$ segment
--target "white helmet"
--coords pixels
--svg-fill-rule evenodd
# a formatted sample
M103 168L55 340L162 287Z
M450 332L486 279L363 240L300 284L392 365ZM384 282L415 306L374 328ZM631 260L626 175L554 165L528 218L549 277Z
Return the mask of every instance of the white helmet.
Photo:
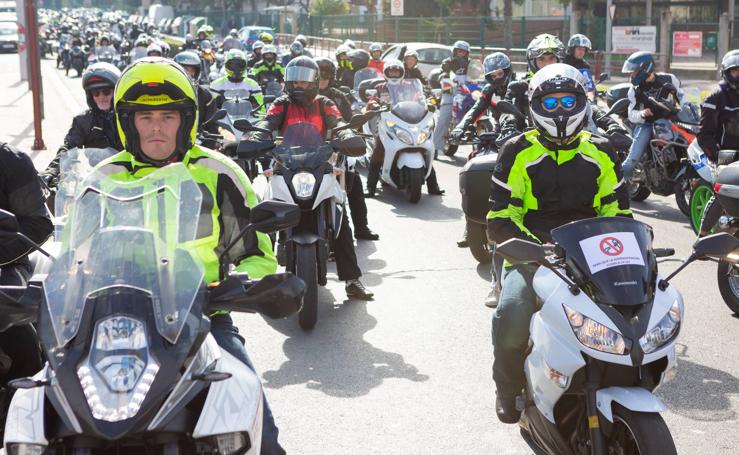
M396 59L387 59L384 64L383 75L389 85L397 84L404 78L405 72L403 63ZM389 70L394 70L399 73L399 77L392 77L388 75Z
M572 141L583 129L591 115L591 107L586 95L584 76L576 69L568 64L556 63L547 66L536 72L530 81L528 94L531 119L534 125L545 138L557 144L566 144ZM572 94L571 98L563 97L559 99L547 96L562 92ZM547 98L551 104L548 108L545 103Z

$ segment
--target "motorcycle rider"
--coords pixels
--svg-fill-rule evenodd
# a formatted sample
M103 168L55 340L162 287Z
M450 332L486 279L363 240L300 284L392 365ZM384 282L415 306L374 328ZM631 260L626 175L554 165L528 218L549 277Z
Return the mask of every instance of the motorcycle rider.
M195 44L200 48L203 41L209 41L213 38L214 31L211 25L203 25L197 29Z
M382 54L382 45L377 42L370 44L369 50L371 58L368 64L368 67L376 69L381 74L384 68L384 63L381 58Z
M269 108L264 120L257 123L257 127L271 131L279 130L283 133L290 124L308 122L320 127L322 134L345 124L337 107L330 99L318 94L320 73L319 67L312 58L301 56L291 61L286 68L286 94L276 99ZM369 300L373 299L373 293L367 290L359 279L361 275L353 245L352 233L346 217L342 217L342 223L337 237L334 243L335 260L339 280L345 281L345 289L348 297ZM355 133L347 129L338 133L338 138L344 140L355 136ZM258 132L252 134L252 138L258 140L269 140L269 136ZM284 256L284 243L278 243L278 257ZM364 154L364 148L353 152L359 155Z
M235 29L231 29L227 38L223 41L222 45L222 49L224 53L225 53L232 49L237 49L242 50L242 44L238 37L238 31Z
M250 75L257 81L260 86L264 86L271 80L275 80L280 83L284 83L285 68L277 60L277 50L275 46L267 43L262 50L262 60L252 68Z
M38 244L43 244L53 231L53 227L45 206L45 199L39 183L39 177L30 156L7 144L0 142L0 209L13 213L18 220L19 231ZM4 381L34 375L42 368L42 361L35 331L31 324L9 327L0 333L0 355L3 365L10 363L9 369L4 375ZM0 286L26 286L33 272L28 256L31 249L29 245L17 238L4 236L0 243Z
M423 75L417 65L418 63L418 55L417 51L413 50L408 50L405 54L403 58L404 70L404 78L409 79L418 79L424 87L428 85L428 81Z
M580 71L586 78L588 82L586 89L592 102L595 90L595 86L590 65L585 59L587 52L592 49L592 45L590 39L586 36L582 34L576 34L571 36L567 43L566 54L564 59L564 63L571 65Z
M273 44L274 40L273 36L271 33L267 32L262 32L259 36L259 40L263 42L265 45L269 45Z
M734 50L729 52L722 58L721 67L721 75L722 79L715 90L708 95L701 107L700 130L697 136L698 143L709 159L715 163L718 159L719 151L723 149L734 150L739 150L739 51ZM721 205L714 195L709 201L705 207L701 223L699 236L708 235L717 222L723 211Z
M335 51L335 56L337 63L336 85L340 87L353 87L354 75L354 70L351 59L349 58L348 54L352 49L343 43Z
M305 35L301 34L298 34L295 38L295 42L300 42L303 47L303 51L302 55L305 56L313 58L313 56L311 52L307 49L308 45L308 41Z
M371 240L379 240L379 236L368 227L367 214L367 208L361 178L357 172L346 170L346 192L354 228L354 235L356 239ZM339 110L344 121L349 122L352 116L351 102L346 94L333 86L335 79L336 67L333 61L327 58L321 57L314 59L319 68L319 89L318 94L326 97L334 102Z
M633 126L632 136L633 140L629 153L623 163L624 176L629 179L632 173L634 165L639 161L646 150L652 137L652 129L654 121L664 115L663 109L648 99L651 97L660 100L671 96L675 98L679 108L685 102L684 94L680 87L680 81L675 75L668 73L656 73L654 60L652 54L646 51L639 51L630 55L623 65L622 73L628 73L631 84L628 93L629 104L628 111L628 117Z
M197 90L198 108L198 129L200 129L204 123L212 117L217 108L216 100L211 91L206 87L199 84L202 67L202 63L198 54L194 51L189 50L180 52L174 57L174 61L184 68ZM210 133L217 133L218 129L217 125L213 125L206 128Z
M226 91L239 90L247 90L250 94L250 100L255 108L262 105L263 101L262 91L258 83L253 79L247 76L246 58L244 52L238 49L232 49L227 52L224 58L224 64L226 75L214 81L210 86L211 90L222 93Z
M112 51L114 54L117 53L115 49L111 44L110 39L108 35L102 35L99 41L99 45L95 49L95 54L99 56L104 54L106 52Z
M281 65L285 66L294 58L304 55L304 51L302 43L298 41L294 41L290 46L289 53L284 55L281 61Z
M448 137L450 123L452 119L452 99L455 93L443 93L439 113L435 127L433 137L435 148L438 154L442 154ZM442 73L446 75L453 73L461 76L466 75L469 64L470 44L461 40L454 43L451 56L443 60L441 65Z
M194 38L191 33L187 33L185 37L185 43L182 45L181 49L182 51L189 50L196 50L198 47L196 43L194 42Z
M161 46L157 43L152 43L147 47L147 51L146 56L149 57L163 57L163 51Z
M377 185L384 160L385 150L381 140L377 138L370 162L367 179L367 197L374 197L376 192ZM378 97L382 99L387 97L387 89L389 85L394 85L401 84L404 79L404 67L402 63L396 59L391 59L386 61L384 66L383 75L385 82L377 85ZM432 169L426 181L428 195L442 195L446 192L439 187L435 170L432 163ZM376 100L371 100L368 104L368 108L372 109L376 103Z
M57 188L60 171L60 159L69 149L81 147L94 148L104 148L109 147L119 150L123 149L116 130L112 99L114 88L121 75L120 70L112 64L104 62L99 62L89 66L82 76L82 83L89 109L75 117L62 145L58 150L55 157L41 174L42 178L51 191Z
M566 223L596 216L631 216L628 207L621 207L616 192L623 183L620 167L608 141L583 130L587 123L589 104L579 71L568 65L552 64L538 71L530 80L529 100L531 116L535 129L517 136L503 145L492 179L492 205L488 217L488 236L499 244L511 238L521 238L540 243L551 242L550 230ZM523 364L529 337L529 321L536 309L536 296L531 283L537 266L524 264L505 267L502 294L492 320L494 353L493 375L496 386L496 414L503 423L516 423L520 416L514 401L525 385Z
M247 61L247 67L251 69L259 62L261 61L261 55L264 44L262 41L255 41L252 46L252 52L249 57Z
M249 211L258 201L245 174L234 162L220 154L194 145L197 125L197 99L192 83L179 65L163 58L147 57L130 66L122 75L116 89L114 101L120 138L125 145L125 150L100 164L97 169L114 180L125 182L137 180L166 165L180 161L186 166L213 204L202 204L203 218L215 220L203 229L199 229L199 247L193 251L203 261L206 284L218 280L218 255L232 239L236 239L249 218ZM248 273L251 279L258 279L275 272L277 266L268 235L255 232L242 240L229 254L229 259L239 271ZM244 346L244 342L228 313L211 314L211 332L220 346L254 370ZM264 397L264 417L262 437L262 454L285 454L278 442L278 433L268 403ZM147 87L143 93L140 87Z

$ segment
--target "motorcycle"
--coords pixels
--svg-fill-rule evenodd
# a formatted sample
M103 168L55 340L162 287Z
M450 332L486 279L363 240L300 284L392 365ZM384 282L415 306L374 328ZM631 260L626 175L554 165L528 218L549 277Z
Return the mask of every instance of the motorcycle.
M373 140L380 141L386 150L380 176L383 182L397 189L405 190L407 199L410 203L416 203L420 200L422 186L431 172L435 152L432 137L434 129L434 117L427 107L423 87L418 79L406 79L397 84L387 84L389 95L389 109L382 112L379 121L377 135ZM372 96L377 94L375 89L367 89L367 95Z
M484 85L482 82L484 80L482 66L479 60L470 60L466 74L462 75L458 74L450 74L447 79L445 77L440 80L442 93L453 93L451 104L451 119L448 125L448 131L445 131L446 142L443 152L446 156L454 156L456 153L460 144L448 140L450 133L479 98ZM446 106L442 99L439 106Z
M5 289L0 294L0 327L37 319L40 340L48 362L36 376L10 381L17 390L11 402L5 429L4 449L9 453L72 452L76 453L153 451L171 453L260 453L263 391L257 374L216 344L206 315L219 311L257 312L272 318L281 318L297 312L304 287L299 279L289 274L270 275L256 282L241 273L229 274L221 253L220 281L205 285L202 264L190 253L197 231L202 193L186 167L179 163L159 169L138 182L114 183L102 174L91 174L73 204L64 233L68 235L47 276L34 276L22 296ZM250 224L241 232L239 238L257 230L265 233L294 225L300 212L293 206L272 201L252 207ZM16 218L0 211L0 228L5 236L19 236ZM224 398L238 404L233 407L225 406Z
M723 232L696 241L690 256L665 279L657 273L658 258L674 255L674 250L651 248L652 230L648 225L632 219L615 217L579 220L552 230L555 246L545 246L521 239L512 239L497 246L497 253L515 263L533 263L540 265L533 279L533 286L542 303L530 322L530 340L524 365L526 384L523 395L517 398L517 408L523 412L519 424L522 437L536 454L677 454L668 426L659 413L668 409L652 392L674 375L676 363L675 344L683 324L684 306L681 294L669 281L695 259L724 258L739 246L739 239Z
M468 158L467 162L460 172L459 177L459 187L462 198L462 208L465 215L466 227L465 229L467 244L473 257L480 263L490 263L492 259L492 248L487 239L487 214L490 208L491 180L498 156L498 147L495 143L499 133L491 130L481 132L472 131L468 133L473 138L465 141L474 145L476 149ZM520 117L524 115L511 103L502 100L491 104L490 109L502 113L507 113Z
M308 123L297 123L287 127L278 146L275 142L241 141L236 153L239 158L246 160L258 159L267 155L274 160L273 170L263 200L283 201L297 204L301 208L300 223L283 233L286 256L286 269L302 279L306 285L306 292L298 320L300 327L305 330L313 329L317 321L318 286L325 286L327 282L327 265L331 242L337 238L342 224L342 217L346 216L344 205L345 201L344 185L337 180L344 148L342 141L336 140L326 143L315 125ZM340 128L356 127L363 116L355 116L350 124ZM248 130L271 134L271 132L251 126Z
M84 52L80 46L74 45L69 52L68 62L68 66L65 67L65 75L68 76L70 69L74 69L77 73L77 77L81 77L83 71L86 66L86 61L87 59Z

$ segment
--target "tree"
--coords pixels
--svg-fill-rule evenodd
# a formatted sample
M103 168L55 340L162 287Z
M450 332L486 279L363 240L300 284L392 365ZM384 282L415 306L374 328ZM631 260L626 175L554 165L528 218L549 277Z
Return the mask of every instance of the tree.
M346 0L312 0L310 6L310 14L314 16L338 15L347 14L349 11L349 5Z

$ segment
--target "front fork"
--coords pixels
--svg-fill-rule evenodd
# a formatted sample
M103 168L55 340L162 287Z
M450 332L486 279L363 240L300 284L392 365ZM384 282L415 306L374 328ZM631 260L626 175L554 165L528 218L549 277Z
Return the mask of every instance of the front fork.
M586 372L585 396L587 424L591 443L591 455L606 455L605 444L599 421L599 416L597 406L597 399L596 397L597 391L600 387L600 379L601 373L597 365L592 359L587 359Z

